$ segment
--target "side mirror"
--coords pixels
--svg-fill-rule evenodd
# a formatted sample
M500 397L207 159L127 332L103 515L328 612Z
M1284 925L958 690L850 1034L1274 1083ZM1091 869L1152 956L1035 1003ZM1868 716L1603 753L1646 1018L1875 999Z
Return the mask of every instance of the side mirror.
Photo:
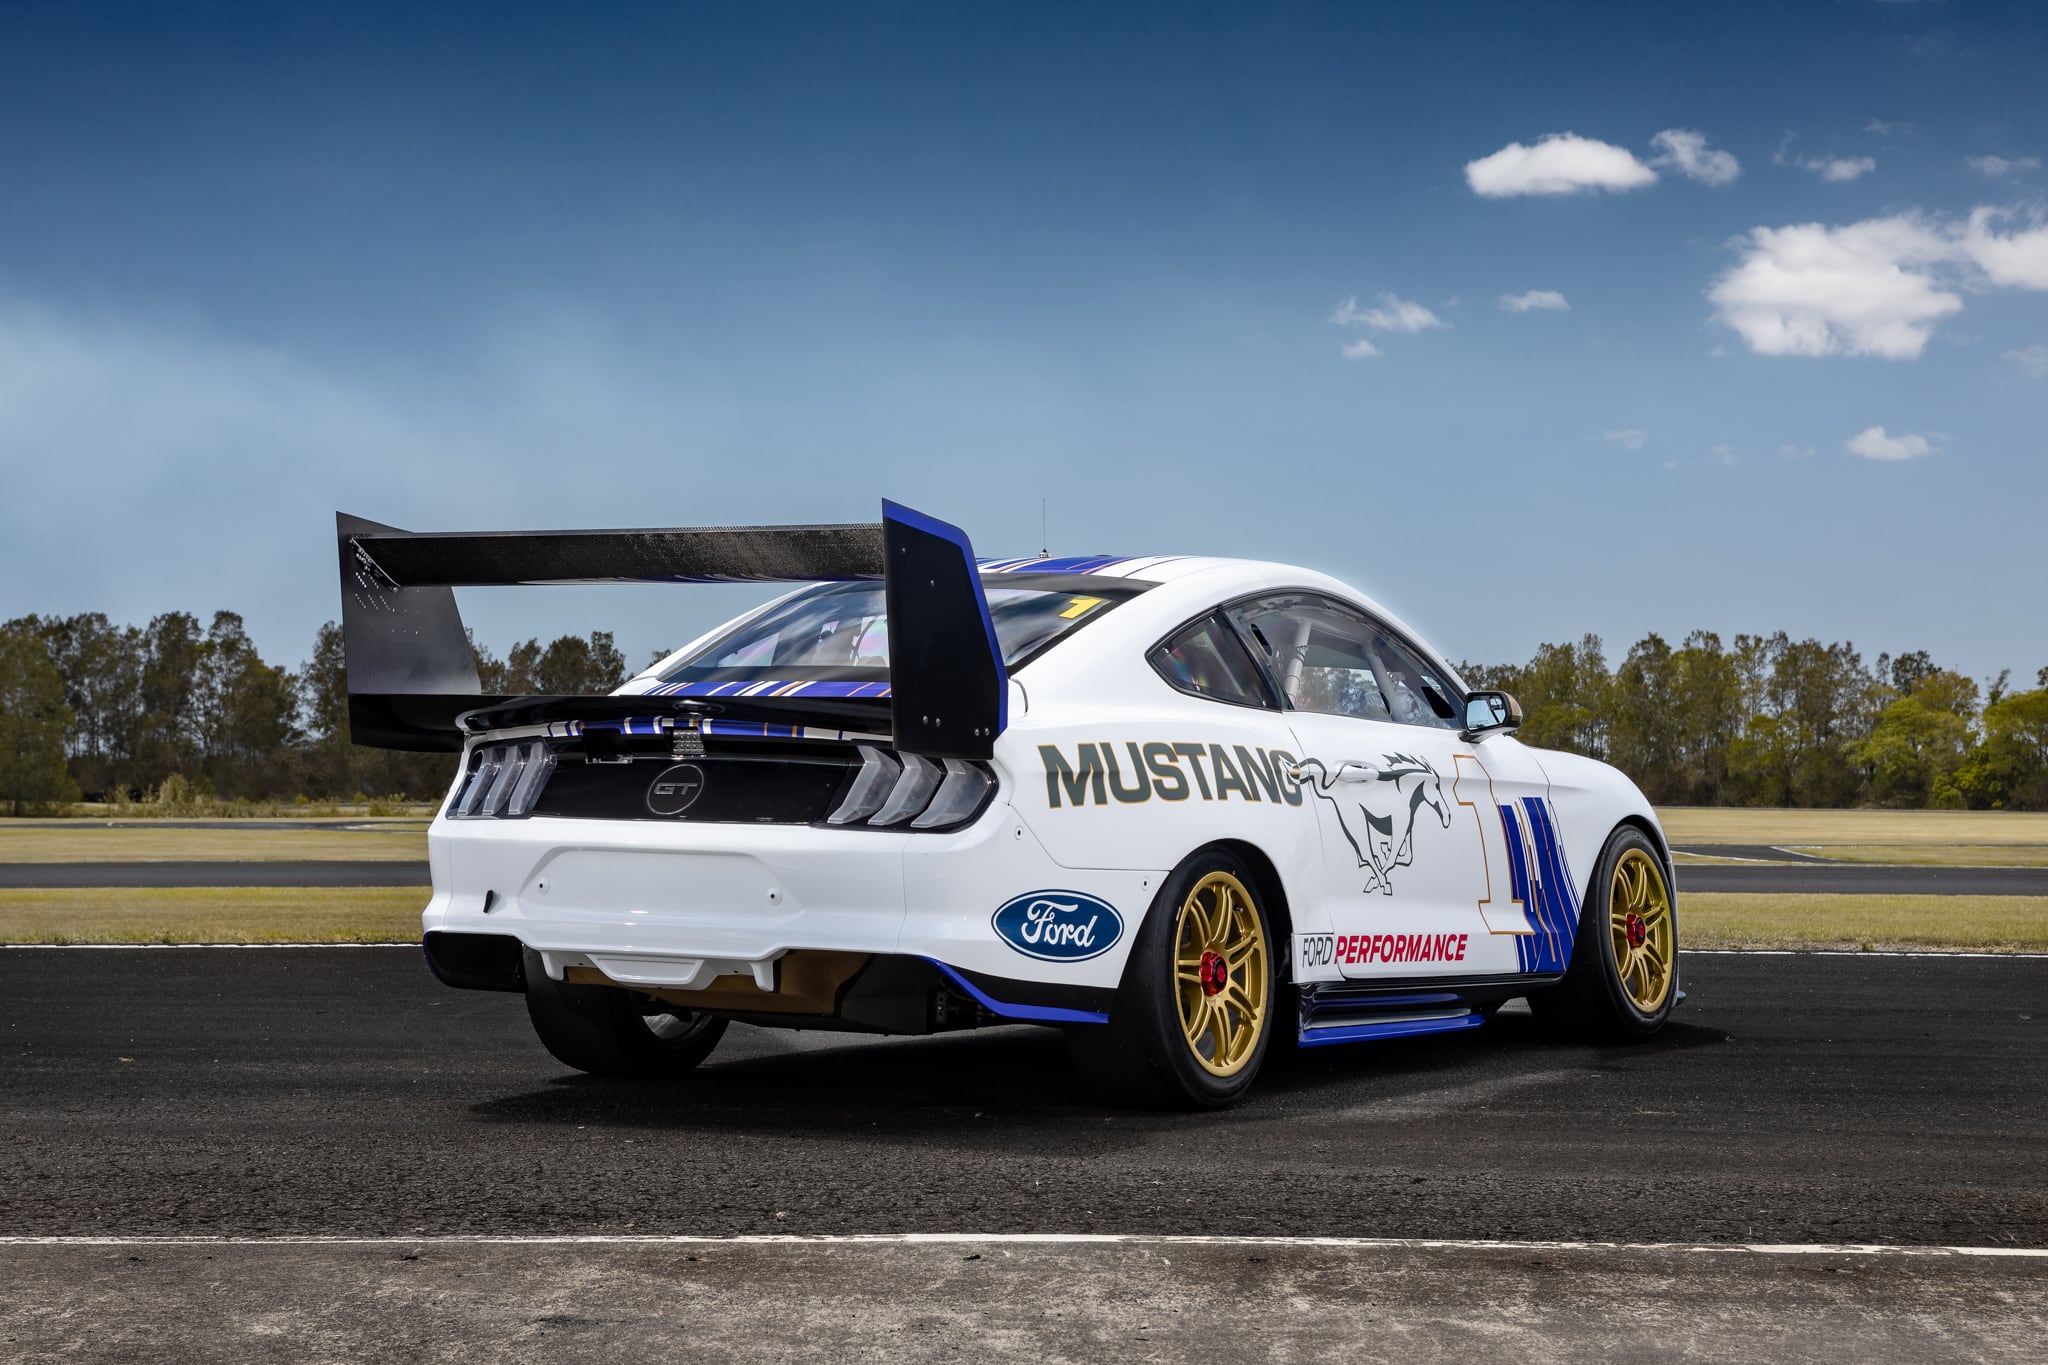
M1471 693L1466 700L1466 720L1460 737L1469 742L1476 742L1492 735L1513 733L1523 722L1522 710L1515 698L1508 693L1488 690Z

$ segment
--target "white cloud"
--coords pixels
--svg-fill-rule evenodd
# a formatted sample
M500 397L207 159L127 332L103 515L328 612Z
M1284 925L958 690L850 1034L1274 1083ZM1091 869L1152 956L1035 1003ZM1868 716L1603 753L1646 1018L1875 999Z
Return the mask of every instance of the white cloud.
M2004 358L2029 378L2039 381L2048 382L2048 346L2037 343L2024 348L2004 352Z
M1772 355L1867 354L1897 359L1918 357L1936 322L1963 309L1962 299L1938 286L1926 268L1947 259L1950 250L1942 236L1917 216L1906 215L1831 228L1818 224L1753 229L1747 236L1744 259L1718 281L1707 296L1717 307L1719 320L1740 334L1754 352Z
M1782 458L1789 460L1811 458L1816 452L1813 447L1786 443L1779 446L1779 453Z
M1913 125L1909 123L1887 122L1873 117L1864 127L1863 132L1884 135L1899 130L1909 130Z
M2041 165L2040 159L2032 156L2010 159L1994 155L1966 157L1967 164L1988 178L1999 178L2016 171L2039 169Z
M1571 133L1548 134L1531 147L1515 142L1490 155L1468 163L1464 169L1471 190L1485 197L1509 197L1527 195L1557 195L1604 190L1616 193L1656 183L1658 175L1626 149Z
M1732 466L1738 463L1738 457L1731 447L1725 444L1716 444L1710 449L1709 454L1716 462L1724 466Z
M2037 220L2019 231L2000 233L1997 226L2015 215L2009 210L1980 207L1962 222L1929 218L1916 211L1834 227L1816 224L1754 229L1740 240L1743 257L1708 292L1720 321L1737 332L1755 352L1772 355L1874 355L1897 360L1920 356L1936 324L1964 308L1959 289L2014 288L2048 290L2048 227Z
M1908 433L1894 437L1888 436L1882 424L1868 428L1846 441L1844 448L1849 452L1870 460L1884 462L1898 462L1941 453L1925 436Z
M1740 175L1740 163L1731 153L1707 148L1705 134L1694 130L1670 129L1655 134L1650 142L1661 153L1648 164L1655 167L1671 167L1687 177L1717 188L1731 183Z
M1348 343L1341 348L1343 358L1356 360L1380 357L1384 353L1367 338L1359 338Z
M1433 311L1418 303L1402 299L1390 292L1378 295L1381 307L1360 309L1355 296L1346 299L1333 313L1330 322L1345 326L1362 326L1385 332L1412 333L1448 326Z
M1800 166L1820 176L1823 180L1833 183L1841 183L1853 181L1875 170L1877 164L1874 158L1865 156L1852 158L1830 157L1809 158L1798 162Z
M1569 311L1569 304L1563 295L1557 291L1533 289L1519 295L1501 295L1498 299L1498 306L1505 311L1520 313L1534 310Z
M1643 449L1647 436L1646 429L1622 429L1603 432L1599 439L1616 444L1627 450L1635 451Z
M1959 251L1982 272L1990 285L2038 290L2048 289L2048 225L2036 217L2029 228L2001 236L1993 225L2014 216L2012 211L1980 206L1972 211L1966 225L1955 231Z

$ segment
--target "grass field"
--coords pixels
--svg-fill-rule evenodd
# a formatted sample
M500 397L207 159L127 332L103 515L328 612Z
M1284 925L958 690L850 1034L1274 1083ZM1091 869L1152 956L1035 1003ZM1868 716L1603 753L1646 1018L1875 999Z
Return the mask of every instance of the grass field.
M194 888L110 891L100 889L0 890L0 943L13 943L400 942L418 939L426 888ZM2048 897L1975 897L1729 894L1695 893L1680 899L1682 941L1686 947L1869 950L1903 949L2008 952L2048 952Z
M243 827L229 820L199 828L171 827L149 823L113 825L75 821L9 821L0 822L0 863L82 863L132 861L426 860L425 824L417 820L367 821L363 830L281 830Z
M1680 936L1683 947L1700 948L1983 951L1988 952L2048 952L2048 897L1966 896L1953 897L1814 894L1795 895L1694 893L1679 900Z
M1809 810L1660 807L1658 817L1674 845L1742 844L1757 845L1846 845L1863 847L2033 845L2048 846L2048 812Z
M328 943L416 941L420 936L420 913L429 896L426 888L188 888L109 891L102 889L0 890L0 944L221 943L311 942Z

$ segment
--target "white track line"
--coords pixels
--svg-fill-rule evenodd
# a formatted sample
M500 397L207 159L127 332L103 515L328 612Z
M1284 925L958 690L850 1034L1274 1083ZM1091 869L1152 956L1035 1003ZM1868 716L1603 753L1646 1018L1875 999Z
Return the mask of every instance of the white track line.
M317 949L340 948L404 948L419 950L422 945L417 941L403 942L345 942L323 943L288 942L253 943L171 943L61 944L22 944L0 943L0 950L66 950L107 951L185 949Z
M2000 953L1954 950L1839 950L1817 949L1780 950L1744 949L1681 949L1681 956L1700 956L1704 955L1874 958L2029 960L2048 958L2048 953Z
M637 1235L458 1235L409 1237L285 1236L242 1237L172 1236L0 1236L0 1246L378 1246L793 1245L912 1246L935 1245L1014 1245L1291 1247L1344 1250L1622 1252L1889 1257L1974 1257L2048 1260L2048 1248L1866 1244L1741 1244L1324 1237L1048 1233L907 1233L903 1234Z
M2009 953L1933 950L1873 950L1867 951L1819 949L1779 950L1745 949L1700 949L1682 948L1682 956L1758 956L2014 960L2048 960L2048 953ZM101 951L223 949L353 949L368 948L420 950L419 942L333 943L275 943L1 944L0 950L79 951Z

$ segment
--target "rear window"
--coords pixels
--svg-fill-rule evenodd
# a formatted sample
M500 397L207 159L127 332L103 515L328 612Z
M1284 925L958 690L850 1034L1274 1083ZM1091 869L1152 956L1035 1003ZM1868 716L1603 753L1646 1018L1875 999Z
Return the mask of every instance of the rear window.
M883 681L888 677L888 626L883 583L870 581L828 584L809 590L730 630L660 674L664 683L830 680ZM1004 576L983 581L990 612L1006 668L1020 667L1068 635L1149 586L1120 580L1076 585L1073 576Z
M1150 657L1154 668L1176 689L1197 696L1244 706L1270 707L1255 664L1235 634L1219 617L1209 616L1188 624L1156 649Z

